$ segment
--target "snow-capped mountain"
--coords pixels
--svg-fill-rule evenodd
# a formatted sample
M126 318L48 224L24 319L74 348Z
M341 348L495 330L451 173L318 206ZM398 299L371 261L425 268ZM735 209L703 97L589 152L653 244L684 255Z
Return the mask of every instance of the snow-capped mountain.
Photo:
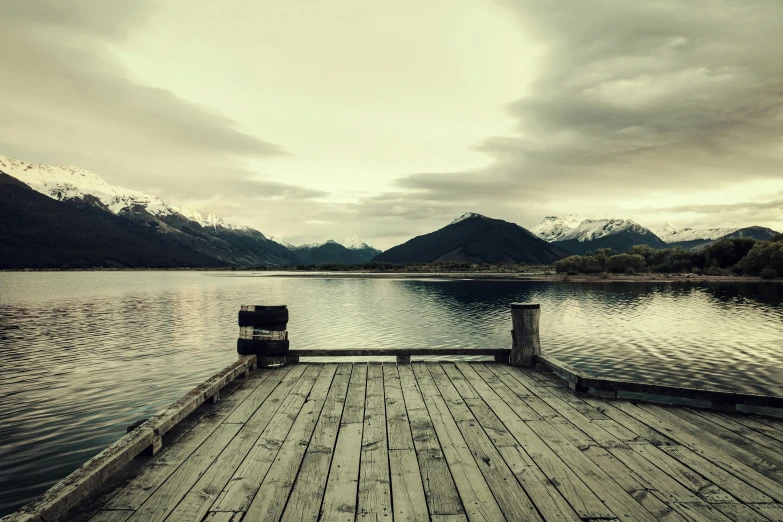
M531 232L546 241L551 242L559 240L564 238L571 233L573 229L577 228L584 218L571 214L564 217L550 216L545 217L542 222L530 229Z
M277 236L270 236L269 239L279 244L284 246L289 249L294 249L297 247L296 246L290 243L285 241L281 238Z
M297 246L285 241L279 237L272 236L270 239L295 252L304 263L312 265L333 264L361 264L371 261L376 255L380 254L381 250L374 248L354 235L341 241L329 240L319 243L304 244Z
M343 246L351 250L374 249L374 248L359 238L359 237L355 235L338 242Z
M318 243L312 243L302 244L297 246L283 240L283 238L275 236L270 237L270 240L274 241L290 249L313 249L332 243L338 244L350 250L364 250L368 249L380 252L380 250L373 247L355 235L340 241L332 240L333 239Z
M583 253L600 248L610 248L618 252L627 252L635 245L644 244L659 248L665 247L665 243L658 238L653 232L633 221L621 219L585 219L579 220L578 216L570 215L565 217L549 216L531 230L537 236L574 253Z
M179 215L204 227L222 228L239 231L254 231L251 227L234 225L215 215L204 216L195 210L166 204L161 198L144 192L112 185L93 172L72 165L56 166L38 165L8 158L0 154L0 169L41 193L59 201L67 201L91 199L92 203L115 214L127 209L140 206L153 216L164 217Z
M97 220L121 227L108 234L120 243L139 244L146 241L148 257L124 257L120 259L106 259L103 264L92 260L92 266L169 266L172 258L193 260L181 266L219 266L288 265L300 263L300 259L286 248L268 240L261 232L250 227L234 225L215 215L203 215L191 209L167 204L157 196L140 191L112 185L93 172L71 165L58 167L33 164L0 156L0 171L25 184L27 188L68 207L68 220L78 229L90 230L90 224ZM49 216L61 211L47 205ZM26 211L35 213L35 209L32 203ZM44 204L38 203L39 210L43 211ZM41 201L24 196L32 201ZM53 224L48 228L56 229Z
M736 232L740 229L738 228L716 228L700 229L686 228L678 229L667 222L663 227L656 231L656 235L662 239L665 243L673 243L686 241L707 240L714 240Z
M472 212L468 212L448 223L451 225L470 219L478 218L481 219L489 219L485 216Z
M616 219L585 219L577 226L558 240L576 240L582 242L595 240L604 237L626 232L642 235L656 236L650 230L630 220Z

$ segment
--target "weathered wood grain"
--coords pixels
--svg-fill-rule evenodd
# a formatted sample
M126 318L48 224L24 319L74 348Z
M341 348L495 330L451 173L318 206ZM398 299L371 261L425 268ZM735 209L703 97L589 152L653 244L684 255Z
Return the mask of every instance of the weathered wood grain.
M464 513L463 507L452 476L445 458L433 424L418 385L410 365L398 367L406 409L410 423L412 435L429 512L431 516L440 515L460 515Z
M420 363L412 364L414 372L440 444L469 520L474 521L488 521L503 520L504 516L490 489L449 411L449 407L440 395L425 366Z
M294 482L299 471L302 460L317 423L337 369L336 364L327 364L321 372L307 399L297 417L266 476L247 510L246 519L256 521L277 521L281 518Z
M343 414L330 469L324 496L320 520L325 522L354 520L357 513L357 498L364 418L365 401L367 381L367 364L355 364L351 376Z
M242 379L225 385L218 404L203 404L171 428L159 455L139 457L103 486L95 487L95 496L48 518L26 509L6 517L1 522L53 522L64 520L103 522L152 521L237 522L241 520L304 521L334 520L356 522L361 520L466 522L483 520L606 521L632 520L695 521L783 521L783 423L759 415L731 414L573 394L543 374L490 362L442 362L406 364L301 364L246 374L253 364L232 367ZM139 446L159 440L139 429L129 438ZM192 394L177 404L192 407Z
M345 402L353 365L349 364L340 364L333 380L319 419L301 465L289 499L282 517L283 522L317 522L322 501Z
M363 433L362 437L360 470L358 490L358 512L357 517L363 520L382 520L390 516L392 512L386 422L384 383L382 366L376 363L372 363L368 365Z

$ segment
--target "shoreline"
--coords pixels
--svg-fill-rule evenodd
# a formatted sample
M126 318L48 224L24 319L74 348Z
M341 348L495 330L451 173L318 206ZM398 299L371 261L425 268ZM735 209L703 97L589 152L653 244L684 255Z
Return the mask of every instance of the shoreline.
M671 283L675 282L706 283L724 282L737 283L782 283L783 278L766 279L756 276L707 276L691 274L648 274L632 276L621 274L611 274L607 277L599 275L578 275L546 274L514 273L380 273L376 272L360 273L325 272L271 274L267 277L337 278L400 279L460 279L483 280L508 280L538 282L559 282L563 283L576 282L604 283L621 282L650 282ZM262 275L261 271L252 275Z
M480 280L576 283L612 283L616 282L631 283L752 283L783 284L783 278L764 279L758 276L730 275L726 276L687 274L673 274L653 273L633 275L619 274L587 274L569 275L550 272L423 272L407 271L395 272L363 271L325 271L265 270L239 268L235 269L217 268L95 268L91 269L1 269L0 273L77 272L215 272L240 277L326 278L343 279L409 279Z

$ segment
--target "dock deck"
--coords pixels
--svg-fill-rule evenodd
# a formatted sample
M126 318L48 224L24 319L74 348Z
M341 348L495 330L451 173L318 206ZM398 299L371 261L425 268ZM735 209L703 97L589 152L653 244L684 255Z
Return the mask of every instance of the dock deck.
M783 519L783 421L759 415L731 414L577 395L559 386L545 374L490 362L295 364L277 369L260 369L227 384L216 403L202 405L167 435L162 450L153 457L138 457L133 475L104 489L100 497L67 518L102 522L315 520L330 521L378 520L393 521L590 521L594 520L649 521L774 521Z

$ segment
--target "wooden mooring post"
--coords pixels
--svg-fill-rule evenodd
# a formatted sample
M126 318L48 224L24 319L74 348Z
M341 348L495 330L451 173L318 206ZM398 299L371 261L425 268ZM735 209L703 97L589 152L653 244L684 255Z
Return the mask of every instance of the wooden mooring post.
M528 303L511 303L512 325L512 347L509 358L509 364L516 367L533 368L536 361L536 357L540 352L539 328L540 304Z

